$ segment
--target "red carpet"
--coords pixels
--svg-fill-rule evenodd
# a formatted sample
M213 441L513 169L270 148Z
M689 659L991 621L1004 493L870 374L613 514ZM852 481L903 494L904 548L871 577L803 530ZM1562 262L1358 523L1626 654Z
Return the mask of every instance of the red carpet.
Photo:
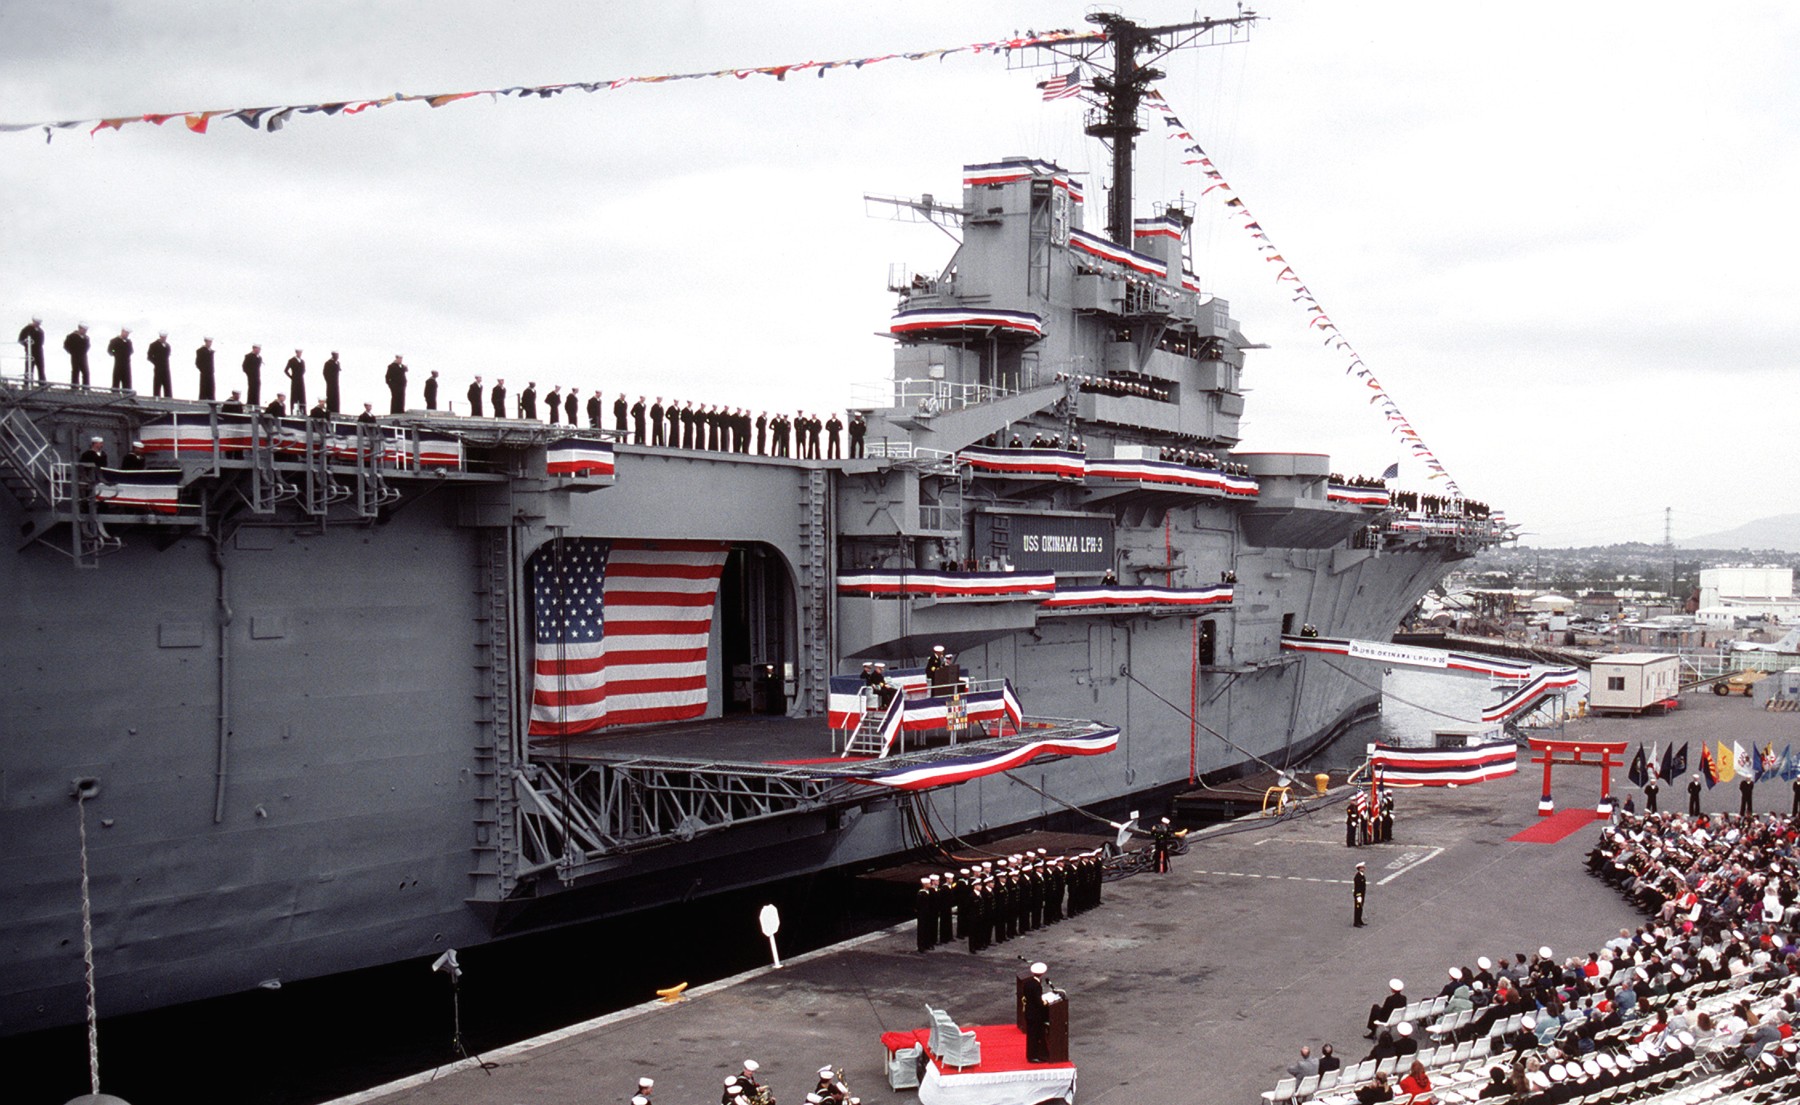
M945 1073L978 1073L1065 1068L1073 1067L1074 1063L1029 1063L1026 1058L1024 1033L1014 1025L963 1025L964 1030L975 1032L981 1051L981 1064L957 1070L947 1068ZM890 1052L909 1045L915 1040L920 1043L928 1043L930 1030L922 1028L909 1032L883 1033L883 1044Z
M1547 817L1538 819L1534 824L1510 837L1510 841L1528 843L1556 843L1584 828L1595 826L1599 822L1591 808L1577 808L1558 811Z

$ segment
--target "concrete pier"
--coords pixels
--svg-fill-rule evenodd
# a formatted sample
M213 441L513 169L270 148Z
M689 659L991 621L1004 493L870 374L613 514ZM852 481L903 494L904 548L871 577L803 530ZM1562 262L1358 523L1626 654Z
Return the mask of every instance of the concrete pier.
M641 1074L653 1077L658 1105L708 1105L745 1058L756 1058L782 1105L799 1105L823 1064L841 1065L852 1091L869 1103L916 1098L885 1085L881 1032L924 1026L926 1001L965 1024L1009 1023L1018 958L1044 961L1071 1001L1071 1057L1079 1066L1079 1102L1255 1102L1306 1044L1332 1043L1347 1062L1368 1053L1360 1031L1368 1006L1399 976L1415 998L1437 992L1450 965L1550 946L1559 955L1588 951L1641 918L1581 864L1599 826L1552 844L1513 843L1507 838L1536 822L1540 776L1522 755L1518 775L1469 787L1399 790L1394 842L1360 849L1344 847L1342 790L1279 821L1244 819L1195 836L1168 876L1145 874L1108 884L1100 908L973 956L957 945L918 955L909 925L693 992L677 1006L650 1004L487 1055L494 1068L450 1067L342 1099L338 1105L626 1102ZM1747 701L1695 693L1669 717L1572 722L1565 736L1690 743L1689 766L1698 767L1698 740L1800 743L1800 715L1766 713ZM1558 769L1557 808L1592 807L1599 794L1598 772ZM1369 863L1368 928L1352 929L1350 881L1357 860ZM1790 784L1774 779L1757 786L1758 810L1789 810ZM1704 809L1736 812L1739 788L1732 782L1704 794ZM1664 786L1662 808L1685 808L1685 786ZM1636 789L1615 778L1619 799Z

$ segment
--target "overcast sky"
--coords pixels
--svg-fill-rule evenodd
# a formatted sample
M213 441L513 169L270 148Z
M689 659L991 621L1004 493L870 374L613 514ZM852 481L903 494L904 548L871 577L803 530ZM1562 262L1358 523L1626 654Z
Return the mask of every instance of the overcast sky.
M177 394L193 394L189 349L213 335L228 388L251 341L276 363L299 346L315 372L332 348L343 353L350 402L379 399L381 369L396 351L459 397L471 377L769 407L825 409L865 397L889 372L887 266L936 271L952 245L934 229L869 217L863 193L959 195L960 165L1017 153L1045 157L1103 180L1104 151L1080 134L1080 102L1042 103L1032 85L1049 71L1010 69L1005 57L964 55L791 77L700 80L556 97L397 104L351 117L299 117L275 135L216 118L205 136L166 126L0 135L0 322L15 327L42 313L54 352L77 320L103 340L125 324L143 347L162 328L178 349ZM1771 1L1705 8L1669 3L1467 4L1269 0L1248 44L1189 51L1167 60L1162 91L1467 495L1493 503L1542 545L1662 539L1665 506L1678 539L1793 510L1800 166L1800 9ZM3 0L0 4L0 123L321 102L880 55L985 41L1027 29L1084 26L1072 3L562 3ZM1250 355L1244 449L1328 452L1339 471L1373 473L1399 459L1404 486L1433 488L1270 271L1216 194L1200 201L1194 267L1265 350ZM1197 196L1204 186L1152 119L1140 145L1139 202ZM1193 5L1140 0L1126 12L1144 22L1186 19ZM7 342L0 366L18 371L18 347Z

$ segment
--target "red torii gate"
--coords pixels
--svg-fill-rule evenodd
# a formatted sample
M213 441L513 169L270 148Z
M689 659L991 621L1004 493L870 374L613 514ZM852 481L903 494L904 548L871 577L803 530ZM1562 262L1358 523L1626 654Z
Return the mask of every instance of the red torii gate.
M1543 764L1543 788L1538 812L1541 817L1551 816L1554 811L1552 792L1552 768L1560 764L1570 766L1599 766L1602 770L1601 792L1595 819L1609 819L1614 809L1610 791L1611 769L1624 766L1621 760L1628 743L1624 740L1609 741L1558 739L1532 736L1528 740L1529 746L1536 754L1530 762Z

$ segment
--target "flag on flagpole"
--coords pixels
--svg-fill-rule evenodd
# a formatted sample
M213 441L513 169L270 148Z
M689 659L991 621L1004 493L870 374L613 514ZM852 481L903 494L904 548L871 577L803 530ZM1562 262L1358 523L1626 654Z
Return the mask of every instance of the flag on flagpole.
M1671 774L1672 768L1672 757L1674 746L1672 745L1663 750L1660 761L1659 776L1664 782L1673 783L1676 776Z
M1399 474L1399 464L1396 462L1387 467L1382 473L1381 478L1385 480L1396 479Z
M1754 781L1761 781L1764 777L1766 770L1766 762L1763 756L1761 748L1753 744L1751 748L1752 758L1752 776Z
M1671 782L1688 772L1688 744L1684 741L1679 753L1675 757L1671 768L1665 771L1665 777Z
M1700 770L1709 790L1719 782L1718 772L1711 753L1707 745L1702 741L1700 749Z
M1800 759L1795 758L1790 744L1784 747L1781 758L1780 774L1783 780L1790 781L1800 777Z
M1734 768L1734 776L1738 774L1751 775L1751 758L1741 742L1734 741L1732 747L1732 760Z
M1043 100L1048 101L1066 98L1080 93L1083 89L1080 77L1080 67L1076 66L1067 73L1057 75L1044 82L1040 82L1038 86L1042 91Z
M1766 777L1774 777L1778 774L1779 764L1771 742L1765 743L1762 750L1758 776L1759 780Z
M1736 757L1732 748L1726 746L1723 741L1717 741L1714 763L1717 781L1721 783L1729 783L1736 777L1737 769Z
M1648 780L1646 768L1646 752L1644 746L1640 743L1628 770L1628 777L1632 784L1640 788L1644 787Z
M1647 769L1650 777L1659 777L1659 763L1658 742L1651 742L1647 760Z

